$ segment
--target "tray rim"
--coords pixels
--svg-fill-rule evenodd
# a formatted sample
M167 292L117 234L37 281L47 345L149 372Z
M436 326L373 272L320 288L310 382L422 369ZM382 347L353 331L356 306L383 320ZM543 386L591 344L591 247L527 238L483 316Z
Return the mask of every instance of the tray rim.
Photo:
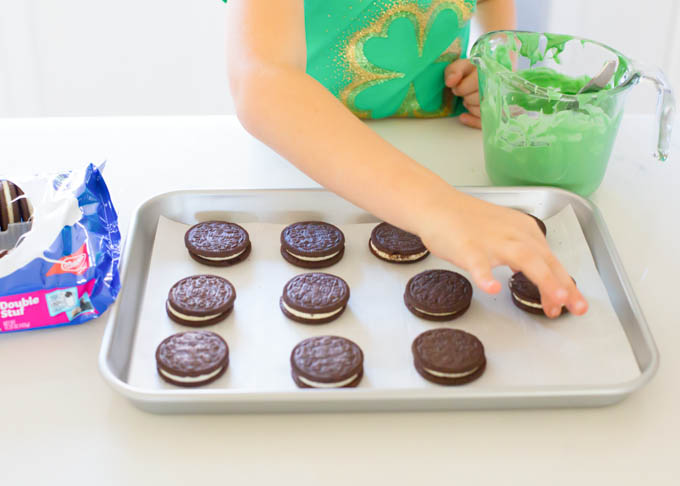
M98 357L98 367L103 378L110 386L141 408L147 403L184 403L241 404L269 402L301 403L310 404L326 402L346 403L359 401L372 402L398 401L415 403L421 400L437 400L462 398L466 400L505 399L542 399L587 397L608 399L603 405L618 403L649 382L657 372L660 359L658 349L600 210L593 202L579 195L563 189L546 186L455 186L457 190L470 194L480 194L527 193L545 191L560 195L586 207L591 213L607 249L650 356L649 363L635 378L621 382L602 385L539 386L535 387L524 386L496 388L406 388L375 390L362 388L325 390L318 389L283 391L277 390L181 389L151 390L131 385L118 378L108 366L107 357L111 346L119 309L118 300L110 309ZM131 270L128 265L131 250L130 239L143 211L161 199L179 196L221 196L287 192L332 193L325 188L297 188L233 189L195 189L161 192L140 203L135 210L129 224L121 259L120 282L124 285ZM426 410L426 408L407 408L403 410ZM571 407L593 406L576 404ZM493 408L519 408L498 406ZM451 405L450 410L459 408Z

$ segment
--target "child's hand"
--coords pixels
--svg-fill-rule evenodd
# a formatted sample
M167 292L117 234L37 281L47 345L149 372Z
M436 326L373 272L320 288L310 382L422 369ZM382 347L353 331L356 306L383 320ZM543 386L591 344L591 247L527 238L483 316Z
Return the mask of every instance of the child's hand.
M548 317L558 317L564 304L572 314L581 315L587 311L588 305L569 275L551 251L543 234L534 220L521 212L488 203L458 192L453 199L441 202L432 211L431 217L424 218L419 233L425 245L434 254L468 271L479 288L491 294L499 293L503 285L490 273L493 266L507 265L514 271L521 271L538 286L545 312Z
M477 68L467 59L458 59L447 66L444 73L446 86L452 89L453 94L463 99L463 104L469 112L461 114L459 118L462 123L468 126L476 128L481 128L480 97L479 99Z

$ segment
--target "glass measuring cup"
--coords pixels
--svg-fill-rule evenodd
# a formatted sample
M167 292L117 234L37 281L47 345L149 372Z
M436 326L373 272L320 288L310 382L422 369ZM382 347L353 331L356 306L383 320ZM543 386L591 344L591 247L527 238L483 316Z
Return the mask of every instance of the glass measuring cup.
M486 170L492 182L498 185L551 185L561 187L586 196L595 191L603 179L624 109L626 97L630 89L642 79L653 81L658 91L657 121L658 127L656 158L667 160L675 105L671 88L660 70L641 69L640 65L615 50L595 41L564 35L514 31L498 31L481 36L471 49L470 59L478 68L481 112ZM602 90L577 94L610 60L616 63L616 73Z

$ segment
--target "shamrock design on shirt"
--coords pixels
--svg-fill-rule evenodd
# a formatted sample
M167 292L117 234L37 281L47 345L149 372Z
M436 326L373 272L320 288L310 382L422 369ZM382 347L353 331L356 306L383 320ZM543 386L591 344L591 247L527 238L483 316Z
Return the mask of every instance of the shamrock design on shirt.
M451 94L446 101L443 82L444 70L448 64L459 57L461 53L460 31L452 26L458 26L468 19L461 19L458 12L451 8L441 8L428 18L409 11L397 12L384 26L381 32L369 32L355 44L358 76L359 81L350 86L346 93L348 104L356 112L375 118L394 116L424 116L442 114L442 110L451 109Z

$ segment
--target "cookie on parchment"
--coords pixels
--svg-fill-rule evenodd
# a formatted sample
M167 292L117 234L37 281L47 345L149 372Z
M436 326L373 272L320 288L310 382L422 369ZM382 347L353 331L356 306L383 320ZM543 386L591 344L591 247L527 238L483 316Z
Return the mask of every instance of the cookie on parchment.
M517 307L527 312L535 314L544 315L544 310L541 301L541 296L538 287L532 282L521 272L517 272L509 279L509 286L513 302ZM561 315L568 311L563 305Z
M363 375L363 353L357 344L347 339L336 336L319 336L306 339L297 344L292 351L290 359L292 370L291 375L299 388L332 388L355 387L359 384Z
M15 184L7 180L0 180L0 231L6 231L9 225L15 223L28 222L32 216L32 208L29 203L22 190Z
M200 327L216 324L226 318L232 310L236 296L234 286L227 280L221 277L213 275L195 275L183 279L174 284L167 295L166 308L168 316L174 321L185 326Z
M417 235L407 232L385 222L376 226L372 231L369 243L369 249L375 256L383 260L394 263L414 263L422 260L428 256L429 252Z
M350 290L348 285L342 278L326 273L315 272L302 274L295 276L285 284L280 302L280 307L284 315L293 320L307 324L320 324L329 322L338 318L344 311L350 296Z
M485 371L486 361L483 344L473 335L461 330L445 328L440 328L427 331L421 334L413 341L412 348L415 368L420 375L427 380L442 385L461 385L475 380Z
M473 291L472 286L468 279L456 272L445 270L427 270L412 277L407 283L404 295L404 301L408 309L415 315L421 318L434 321L445 321L455 319L465 313L470 305Z
M290 224L282 231L280 239L281 243L281 253L284 259L290 263L299 267L314 269L328 267L338 262L344 254L345 242L344 235L340 229L329 223L317 221L307 221Z
M242 261L247 258L251 250L251 245L248 232L238 224L221 221L208 221L199 223L189 228L185 235L185 245L191 257L200 263L212 266L229 266Z
M223 375L229 365L229 349L225 340L217 334L209 331L190 331L174 334L163 340L157 348L156 353L157 370L161 378L167 382L177 386L188 387L195 387L208 384L216 380Z

